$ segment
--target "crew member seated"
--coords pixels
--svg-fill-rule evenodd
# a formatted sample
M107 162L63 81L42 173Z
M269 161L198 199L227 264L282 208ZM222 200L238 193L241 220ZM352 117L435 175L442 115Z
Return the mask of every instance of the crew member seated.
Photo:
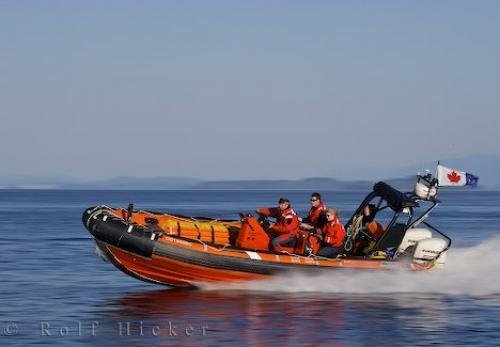
M325 204L322 200L321 196L317 191L311 194L310 200L311 206L309 211L308 216L302 220L301 228L307 229L311 229L320 228L326 223L326 214L327 208Z
M302 220L300 225L300 229L305 232L302 236L305 240L305 245L304 254L309 255L316 254L320 247L320 240L318 236L321 234L321 229L327 221L326 216L327 207L322 200L321 196L317 191L311 194L310 200L311 206L309 211L308 216Z
M385 229L381 224L374 220L377 209L375 205L371 204L365 206L363 213L363 222L362 227L366 229L374 240L378 240Z
M329 208L326 214L327 222L322 229L322 232L320 238L322 238L322 247L317 254L319 256L334 258L342 252L344 248L344 241L346 234L344 227L339 218L340 215L338 210L334 208Z
M297 215L291 207L290 202L288 198L283 197L279 199L279 207L269 208L261 208L256 210L257 213L263 216L276 218L276 222L273 226L269 228L269 231L278 235L277 237L273 238L271 242L273 250L277 252L285 252L284 247L290 248L294 248L297 241L297 234L299 231L299 220Z
M361 227L361 231L358 235L358 239L355 246L355 254L359 254L361 253L366 255L369 254L385 230L385 229L381 224L374 220L377 210L376 206L372 204L369 204L364 207Z

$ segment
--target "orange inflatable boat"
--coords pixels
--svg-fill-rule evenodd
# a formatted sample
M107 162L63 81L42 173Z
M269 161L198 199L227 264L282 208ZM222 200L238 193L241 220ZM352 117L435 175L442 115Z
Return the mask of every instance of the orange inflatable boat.
M248 213L237 220L220 220L208 218L191 217L146 211L135 211L131 205L126 209L97 206L87 209L83 214L83 223L95 239L100 253L120 270L129 275L145 281L179 287L198 286L205 283L259 280L277 274L292 271L305 271L309 272L348 269L424 270L443 265L451 242L449 238L425 221L429 214L438 204L435 194L437 186L433 180L419 176L415 192L403 193L382 182L377 183L346 224L347 235L342 254L333 259L304 254L304 240L299 239L296 246L287 252L275 253L269 249L270 238L265 228L266 220L258 220ZM373 226L363 226L361 220L366 206L375 206L377 222L377 237L369 231Z

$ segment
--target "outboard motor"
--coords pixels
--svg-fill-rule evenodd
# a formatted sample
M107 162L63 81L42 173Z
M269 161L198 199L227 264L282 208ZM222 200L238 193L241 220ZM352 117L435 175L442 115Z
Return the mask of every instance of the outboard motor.
M448 242L446 240L439 238L431 238L429 239L424 239L418 242L417 242L413 258L413 262L422 265L426 265L430 261L436 259L435 267L443 267L446 260L446 255L447 251L445 251L448 246Z
M410 248L415 246L419 241L432 238L432 233L430 230L423 228L412 228L407 230L403 239L397 250L398 255L406 251Z

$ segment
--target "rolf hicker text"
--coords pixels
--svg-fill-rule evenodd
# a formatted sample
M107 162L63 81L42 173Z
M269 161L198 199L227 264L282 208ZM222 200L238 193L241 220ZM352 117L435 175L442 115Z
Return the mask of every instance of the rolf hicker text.
M169 321L161 323L163 324L146 323L142 321L134 322L126 321L122 321L104 324L98 321L84 322L80 321L70 324L56 324L52 322L44 321L40 321L40 336L97 336L101 333L106 335L113 334L124 337L131 336L164 336L168 337L197 336L206 336L209 327L205 325L182 324Z

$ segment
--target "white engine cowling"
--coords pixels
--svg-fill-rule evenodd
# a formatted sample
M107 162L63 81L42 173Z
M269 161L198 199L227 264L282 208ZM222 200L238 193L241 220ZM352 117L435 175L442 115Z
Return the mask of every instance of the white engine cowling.
M422 228L413 228L408 230L407 230L403 239L401 243L398 248L397 252L400 253L404 252L409 247L413 246L419 241L425 239L429 239L432 237L432 233L430 230Z
M425 265L428 261L433 259L440 253L448 246L448 242L446 240L439 238L432 238L426 239L417 242L413 258L413 262L418 264ZM446 251L437 258L435 266L439 267L443 266L446 260Z

